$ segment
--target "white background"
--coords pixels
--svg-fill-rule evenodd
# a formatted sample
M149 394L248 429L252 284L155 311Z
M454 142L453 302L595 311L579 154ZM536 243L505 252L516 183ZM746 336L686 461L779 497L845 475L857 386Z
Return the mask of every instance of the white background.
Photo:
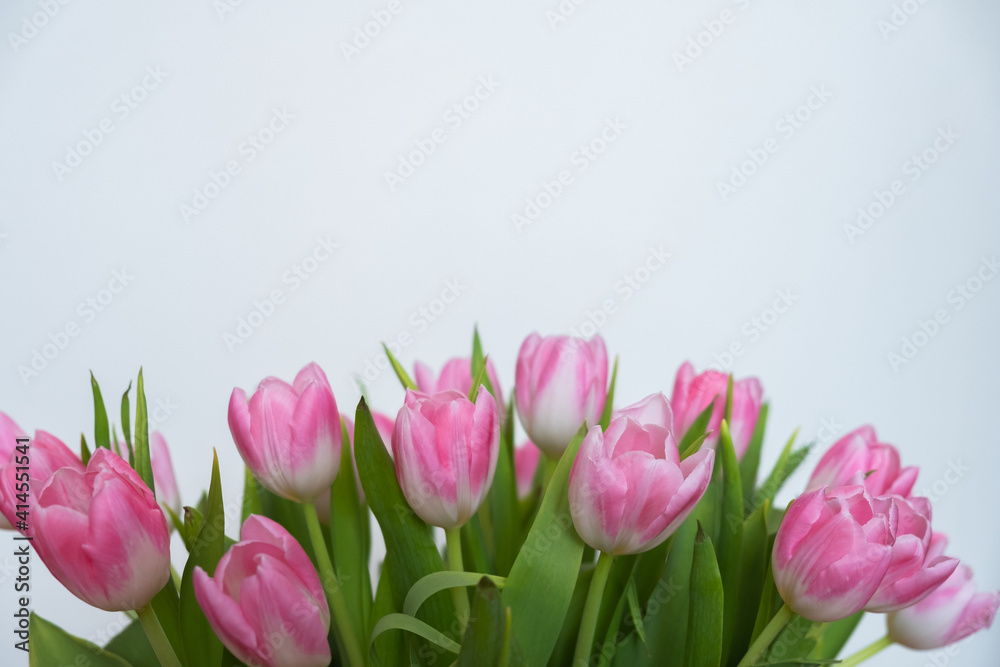
M348 59L341 48L382 4L248 1L222 14L210 1L165 4L97 1L64 5L35 32L24 25L41 6L17 0L0 9L0 313L0 406L28 430L47 429L75 447L81 432L93 433L88 370L93 369L112 404L143 365L149 399L174 406L159 426L172 447L184 499L193 503L208 482L212 447L220 452L226 495L237 518L242 468L225 420L232 387L251 389L267 374L289 378L310 359L325 367L343 411L352 411L360 395L354 377L376 360L380 343L411 335L400 359L440 366L450 355L467 354L476 321L509 391L517 347L528 332L568 333L613 298L615 309L599 329L611 352L621 354L620 399L627 402L670 386L684 358L704 369L735 342L744 344L731 369L760 377L773 407L765 465L796 426L803 441L823 437L823 419L843 432L868 421L923 471L917 490L934 494L935 522L986 588L1000 588L1000 535L996 509L999 280L989 281L959 310L952 291L1000 251L995 200L1000 142L999 6L985 0L927 1L896 31L879 30L893 15L893 3L655 2L592 0L553 28L545 13L558 3L407 2L366 48ZM90 609L64 591L35 561L33 609L79 635L99 639L116 617ZM574 179L532 224L518 231L510 218L564 168ZM230 350L223 338L276 288L286 299L246 341ZM883 216L851 243L844 229L897 178L906 188ZM185 220L179 209L233 158L242 170L200 213ZM438 127L447 139L393 191L384 176ZM949 664L978 667L998 664L1000 631L967 641ZM779 149L725 201L717 185L771 137ZM888 358L940 308L950 317L908 363L893 368ZM403 395L392 373L370 368L367 384L376 408L394 413ZM610 118L627 127L582 173L573 156ZM960 136L916 182L903 164L932 145L940 127ZM107 117L115 128L68 174L53 166ZM675 56L727 8L732 19L694 61L679 68ZM251 162L239 144L266 127L276 108L295 117ZM50 337L74 322L81 330L36 376L21 377ZM312 255L320 237L340 245L297 290L282 277ZM475 91L480 77L493 77L496 89L456 128L443 115ZM644 265L651 246L671 255L628 299L617 283ZM806 102L815 86L831 95L790 137L775 125ZM124 119L119 98L141 85L147 66L167 74ZM100 297L117 269L130 275L129 284L92 318L80 304ZM12 559L2 557L0 616L13 625ZM932 657L892 647L869 664L924 666ZM462 293L430 322L421 318L451 279ZM3 664L28 664L0 621ZM856 648L882 635L882 618L869 617L850 646ZM793 294L793 305L775 319L768 312L780 289ZM802 488L806 469L784 495Z

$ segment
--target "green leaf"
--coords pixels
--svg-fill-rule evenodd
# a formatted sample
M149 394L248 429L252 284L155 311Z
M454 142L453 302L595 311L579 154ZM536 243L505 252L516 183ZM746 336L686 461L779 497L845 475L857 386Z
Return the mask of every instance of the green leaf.
M149 445L148 420L148 412L144 389L143 372L140 367L137 384L137 396L135 438L135 469L148 488L155 493L155 486L153 478Z
M261 486L247 466L244 466L244 491L241 510L241 526L251 514L263 515L264 511L260 495Z
M124 630L110 640L105 647L106 650L122 658L133 667L160 667L160 662L148 640L140 622L136 620L131 622Z
M609 425L613 411L613 406L619 361L617 354L613 366L613 367L609 386L602 414L599 422L602 430L606 430Z
M674 535L664 571L659 583L651 596L644 621L647 631L648 654L663 657L665 665L682 665L684 660L690 597L688 583L691 577L694 543L698 529L697 516L693 512ZM654 608L652 600L658 601Z
M749 644L752 645L766 627L770 621L781 607L783 602L777 592L773 577L770 557L766 561L766 572L752 634ZM774 536L769 534L768 539L767 554L771 553L773 548Z
M407 591L424 576L445 568L429 527L414 514L401 490L396 477L394 465L381 440L366 402L363 398L357 407L355 423L355 455L363 489L382 531L388 556L393 562L388 574L392 577L391 586L396 591ZM434 627L451 629L455 618L454 606L450 595L443 592L432 597L421 609L420 616ZM433 649L425 646L431 653L426 660L434 658Z
M73 636L32 612L29 623L28 659L30 667L51 667L57 665L76 665L85 664L89 667L131 667L127 661L111 652L85 640Z
M392 555L388 554L382 564L371 615L372 626L379 619L403 607L402 595L397 595L391 585L392 579L390 572ZM380 664L393 666L408 664L406 639L401 633L391 633L382 635L373 642L373 647L377 660L373 660L374 664Z
M121 426L123 430L123 435L128 451L128 458L130 465L134 467L134 462L133 445L131 431L131 416L129 396L131 388L131 380L128 387L123 394L121 401L120 415L121 419Z
M109 422L105 406L98 383L91 371L91 382L94 405L95 431L95 446L99 448L103 447L111 450L109 430Z
M514 403L513 396L509 402L501 434L499 455L492 486L489 492L489 501L488 508L490 512L495 565L497 573L503 576L508 575L518 552L522 533L521 518L517 495L516 474L514 463L514 428L513 407Z
M213 449L213 463L206 512L190 551L183 573L180 594L179 607L182 637L185 644L189 667L218 667L222 657L223 647L204 614L196 598L193 580L195 566L200 567L210 576L214 575L216 566L224 553L225 514L218 459L217 455Z
M687 667L701 667L720 664L722 651L724 594L722 581L712 543L699 526L695 540L690 579L690 604L685 651L685 663Z
M680 460L684 460L696 453L708 437L710 433L706 432L695 438L687 448L680 453Z
M477 586L484 578L490 581L497 587L502 587L506 582L505 578L497 576L473 572L440 571L427 575L414 584L406 596L403 607L403 613L415 615L423 603L435 593L455 587Z
M594 654L598 657L597 667L608 667L616 645L620 627L627 604L627 596L624 591L622 594L617 596L617 604L615 604L610 619L602 636L602 641L595 648Z
M525 542L515 561L503 593L504 602L512 609L514 637L521 647L528 663L532 665L546 665L559 635L577 583L577 572L583 556L584 544L575 531L570 511L568 495L568 478L576 455L586 431L585 424L564 452L550 482Z
M764 439L769 408L768 404L764 403L761 408L756 426L747 449L740 462L741 474L741 481L744 497L744 515L748 516L753 510L753 498L756 484L763 441Z
M758 662L761 665L787 665L787 666L807 664L822 664L822 662L810 661L805 658L814 650L817 644L816 630L820 624L816 623L796 614L789 623L784 627Z
M474 403L477 399L480 387L489 382L487 370L488 357L483 359L478 369L472 376L472 382L468 399ZM492 390L487 388L490 394L494 394Z
M626 592L627 599L632 622L643 644L647 643L641 607L639 602L635 579L631 577Z
M511 635L511 616L509 608L503 605L499 591L491 578L483 577L477 585L473 596L469 623L463 638L461 649L456 667L506 667L510 665L524 665L523 658Z
M356 630L358 645L363 646L369 634L372 593L368 562L369 545L367 532L364 526L369 520L367 508L361 503L355 478L351 446L346 424L341 420L342 440L340 469L331 489L330 528L331 548L338 581L342 588L345 600Z
M832 660L836 658L863 617L865 612L861 611L849 617L829 623L823 624L816 647L809 655L810 658L820 660Z
M768 504L766 503L745 520L743 530L743 542L740 573L740 584L736 622L730 645L728 664L732 667L736 666L749 647L764 585L770 558L768 547L768 532L766 516Z
M189 553L193 550L200 530L204 520L203 514L196 507L185 506L183 509L184 519L181 527L179 531L182 538Z
M732 374L729 374L727 380L727 387L724 412L724 420L728 423L732 423L733 391L734 380Z
M182 636L179 613L179 593L172 577L170 577L166 585L152 600L151 605L171 646L181 663L186 665L185 656L186 652Z
M723 477L721 509L722 519L718 528L718 566L725 594L724 601L722 652L722 660L726 659L738 617L739 608L738 603L740 587L743 532L743 499L739 464L727 420L721 423L718 454L722 464Z
M492 564L492 560L482 524L481 513L476 513L460 529L461 544L465 566L480 572L493 573L495 569Z
M449 637L423 621L409 615L398 613L391 613L381 617L374 626L370 644L374 644L377 637L390 630L403 630L417 635L427 640L438 647L454 654L458 654L461 646Z
M594 567L591 565L581 568L569 607L566 613L562 627L548 664L553 665L568 665L573 658L577 638L587 596L594 573Z
M799 431L797 429L788 440L774 468L766 480L757 490L753 497L751 506L754 510L765 501L772 502L787 480L795 471L808 455L811 445L801 447L793 451L792 447Z
M714 400L697 417L682 438L678 445L678 451L686 453L691 446L702 436L707 436L706 430L710 421L714 407Z
M408 389L416 391L418 389L416 384L409 376L405 370L391 352L385 343L383 343L383 349L404 389Z
M81 433L81 440L80 447L81 457L82 463L86 466L91 458L92 454L86 442L84 434Z

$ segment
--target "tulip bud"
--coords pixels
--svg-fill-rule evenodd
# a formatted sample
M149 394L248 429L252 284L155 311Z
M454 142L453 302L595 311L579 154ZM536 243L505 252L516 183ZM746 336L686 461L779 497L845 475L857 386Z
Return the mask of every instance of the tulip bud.
M420 362L415 362L415 381L420 392L427 394L432 394L448 390L454 390L469 396L473 381L471 359L457 357L449 360L436 378L431 368ZM487 374L494 391L494 396L498 398L498 404L502 405L503 392L497 375L491 359L487 359Z
M31 523L36 551L56 579L84 602L107 611L135 610L145 607L166 584L170 576L169 537L166 520L153 494L127 462L107 448L98 448L83 472L71 466L57 469L41 487L31 505Z
M529 496L534 486L534 482L541 455L541 450L531 442L527 441L514 449L514 462L517 492L518 499L523 500Z
M541 337L534 332L524 340L519 352L516 371L515 401L521 423L531 440L550 458L559 458L585 420L590 425L597 424L603 411L607 394L608 362L604 341L598 335L588 341L564 336Z
M0 484L3 484L2 478L6 476L4 472L7 466L10 461L16 445L17 438L25 437L25 433L9 416L0 411ZM4 510L3 515L0 515L0 529L11 529L13 526L6 516L6 510ZM2 503L2 490L0 490L0 503Z
M980 630L990 627L1000 605L1000 592L977 592L971 569L964 565L959 565L945 581L927 597L913 605L887 615L888 636L893 642L918 650L931 650L952 644ZM939 541L947 543L941 535Z
M315 363L310 363L299 372L291 385L271 376L262 381L248 403L243 389L234 389L229 406L229 426L238 450L250 470L258 481L275 494L297 502L312 502L331 486L339 470L341 450L341 427L336 403L325 374Z
M728 375L714 370L708 370L696 376L691 363L685 362L677 372L671 402L674 414L676 432L681 439L697 418L710 405L714 405L707 429L711 432L705 442L708 447L715 448L724 416L727 399ZM741 460L751 441L760 414L763 392L762 386L756 378L748 378L734 382L730 432L737 459Z
M569 500L574 525L581 538L591 546L605 553L617 555L641 553L659 545L681 525L703 496L711 479L715 452L705 447L681 462L669 421L669 405L661 393L621 411L622 415L612 420L606 432L597 425L590 428L580 447L569 478ZM645 424L632 415L651 420Z
M155 490L155 494L162 508L169 508L176 516L181 517L181 501L170 453L164 437L158 432L154 432L150 438L151 461Z
M241 541L231 547L220 559L211 578L200 566L194 569L193 581L196 598L212 628L225 646L239 661L251 667L325 667L332 661L327 637L330 626L330 612L318 574L302 547L279 523L261 516L251 514L242 525Z
M875 594L889 569L898 519L897 503L891 498L873 498L861 485L829 489L824 487L808 492L794 500L784 516L776 536L772 556L772 570L777 589L783 600L796 613L812 621L829 622L848 617L864 608Z
M44 431L36 431L35 437L31 439L29 449L29 496L37 497L43 485L56 470L65 467L69 467L82 474L85 468L78 456L56 437ZM0 470L0 512L10 527L18 525L17 504L25 504L18 497L17 465L10 464ZM31 534L30 526L33 522L28 520L29 530L26 534Z
M496 399L481 387L474 405L465 395L455 391L446 391L430 395L408 390L403 407L397 415L392 440L397 479L410 506L425 522L448 530L461 526L478 510L492 483L499 453L499 415Z
M888 495L897 495L905 498L909 497L918 474L917 467L901 468L899 451L892 445L879 442L873 427L865 425L849 433L836 442L824 455L817 465L806 487L811 490L821 486L837 487L850 484L857 474L865 475L864 484L869 493L875 496Z
M927 498L917 497L908 500L894 496L898 511L898 521L889 568L876 593L865 607L866 611L884 613L907 607L927 597L951 575L959 564L958 559L945 557L943 553L947 541L943 539L934 540L931 529L931 507Z

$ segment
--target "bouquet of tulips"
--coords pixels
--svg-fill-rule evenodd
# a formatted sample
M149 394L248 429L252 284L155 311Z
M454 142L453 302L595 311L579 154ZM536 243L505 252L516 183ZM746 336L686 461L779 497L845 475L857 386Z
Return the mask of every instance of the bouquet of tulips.
M100 609L124 612L132 619L104 648L75 637L32 613L25 643L33 665L252 667L460 665L511 667L816 665L834 663L864 612L886 615L887 636L840 663L853 666L894 642L922 651L947 646L991 624L1000 603L1000 593L978 593L967 567L946 554L946 537L932 529L930 502L912 494L918 469L901 465L898 451L865 426L845 435L822 456L804 491L785 509L774 504L776 494L810 450L789 439L768 476L758 475L768 409L759 381L681 366L670 398L658 392L630 406L614 406L617 359L611 372L603 340L528 336L518 354L513 395L507 396L476 334L470 358L451 359L439 375L417 363L414 381L386 348L406 395L394 418L373 412L363 398L352 415L341 413L324 372L312 363L289 382L267 377L250 396L237 387L229 402L228 425L247 470L242 502L225 500L216 458L205 494L195 506L181 507L165 440L149 433L142 374L138 376L134 429L128 388L121 400L120 443L96 381L94 450L82 439L79 455L45 431L30 438L0 412L0 444L8 461L0 476L0 508L10 527L23 534L54 576L80 599ZM177 530L188 552L181 572L171 568L170 531ZM224 534L228 510L242 514L238 540ZM386 549L372 549L373 514ZM515 447L515 420L531 440Z

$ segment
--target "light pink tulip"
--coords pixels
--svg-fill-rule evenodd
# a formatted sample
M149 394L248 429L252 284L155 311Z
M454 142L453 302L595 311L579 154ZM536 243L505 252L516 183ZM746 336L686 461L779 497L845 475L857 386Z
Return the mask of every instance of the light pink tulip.
M715 452L705 447L681 462L671 429L662 425L663 412L648 408L666 403L666 398L649 398L622 411L624 415L612 420L604 433L598 424L590 428L576 457L569 479L569 497L572 517L577 531L585 542L603 552L616 555L640 553L658 546L680 526L703 496L711 479ZM645 424L629 415L638 415L651 420Z
M435 377L433 370L428 366L420 362L415 362L415 381L420 392L427 394L432 394L448 390L454 390L469 396L473 383L471 360L467 358L455 357L446 362L439 375ZM503 394L499 379L491 359L487 359L487 375L493 388L502 412Z
M898 522L898 509L892 497L874 498L860 485L830 489L823 487L803 494L792 503L781 523L775 540L772 558L772 569L778 593L794 612L812 621L829 622L845 618L863 609L874 596L890 567L894 540Z
M229 426L238 450L251 472L262 485L279 496L299 502L312 502L331 486L339 470L342 440L339 415L332 391L325 375L318 365L310 363L299 372L291 385L274 377L264 379L248 402L244 390L234 389L229 406Z
M807 486L811 490L820 486L836 487L850 484L857 474L866 475L864 485L872 495L878 496L890 494L908 498L919 473L916 467L901 467L899 451L892 445L879 442L873 427L865 425L849 433L836 442L824 455L816 466Z
M62 467L55 471L38 491L36 498L31 504L31 522L35 549L54 577L75 595L92 606L109 611L123 611L143 608L165 586L170 576L169 537L166 519L153 494L127 462L107 448L100 448L93 454L84 473L72 467Z
M706 445L714 449L718 441L721 423L725 414L728 375L714 370L705 371L696 375L690 362L685 362L677 372L671 401L677 435L680 440L697 418L710 405L714 405L707 429L712 432L706 440ZM741 460L749 445L759 417L762 402L763 390L759 381L753 377L734 381L730 432L737 458Z
M162 507L169 508L177 516L183 519L181 514L182 506L171 458L170 452L164 437L158 432L154 432L150 437L151 462L156 496Z
M518 498L522 500L528 497L533 489L536 474L541 456L541 450L531 442L527 441L514 449L514 463Z
M378 432L391 457L391 436L394 425L393 419L379 412L372 411L372 415ZM354 421L345 418L344 421L347 429L351 450L355 481L359 499L363 503L367 502L358 471L354 449ZM329 525L331 506L331 489L327 489L317 498L315 505L320 521L325 525Z
M633 404L614 411L613 418L629 417L643 425L656 425L669 430L673 439L673 417L671 405L663 393L654 393Z
M481 387L474 405L462 392L447 391L430 395L408 390L404 403L396 418L392 441L397 478L404 494L412 509L427 523L446 529L460 527L477 511L491 486L498 458L500 431L497 401Z
M211 578L201 567L195 567L193 579L196 598L215 633L234 656L250 667L325 667L332 661L327 637L330 626L330 612L318 574L302 547L280 524L262 516L250 515L242 526L241 541L231 547L221 558Z
M960 564L945 582L927 597L913 605L887 615L888 635L892 641L916 650L930 650L953 644L980 630L990 627L1000 605L1000 592L978 592L973 580L971 568ZM941 541L946 542L942 536Z
M588 341L564 336L541 337L535 332L524 340L519 352L516 370L515 402L521 423L531 440L550 458L559 458L585 421L590 425L598 424L607 397L608 361L604 341L598 335Z
M39 429L29 443L29 496L37 497L44 484L57 469L68 467L82 474L85 468L80 458L55 436ZM16 515L18 503L23 504L17 497L19 485L24 481L17 481L16 465L10 464L0 470L0 512L8 523L13 527L18 521ZM29 517L29 536L32 522Z
M11 460L16 444L16 439L27 435L6 413L0 412L0 478L6 477L5 470ZM14 526L8 520L5 509L0 517L0 529L10 529ZM0 489L0 508L2 508L2 489ZM0 479L0 484L6 483Z
M898 511L898 522L889 569L874 596L865 607L866 611L884 613L907 607L927 597L951 575L959 564L958 559L943 556L946 541L942 538L932 539L930 502L924 497L913 497L908 500L898 496L894 498Z

